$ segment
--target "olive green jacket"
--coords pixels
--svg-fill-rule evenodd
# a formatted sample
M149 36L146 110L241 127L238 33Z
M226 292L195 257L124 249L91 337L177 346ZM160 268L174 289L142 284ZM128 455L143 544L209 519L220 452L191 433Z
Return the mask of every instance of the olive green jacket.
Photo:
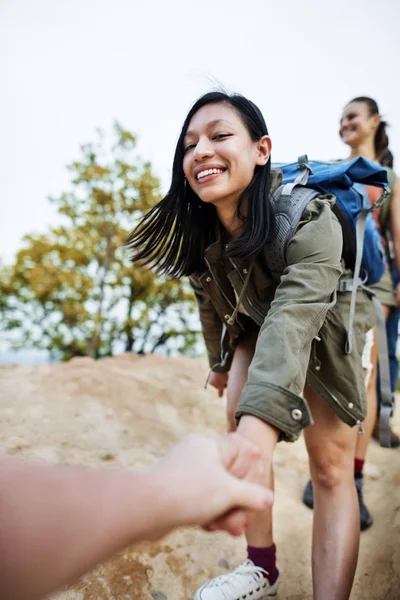
M263 404L268 397L268 405L274 408L268 420L281 430L285 439L292 440L297 438L301 430L312 422L307 404L301 396L305 383L312 343L322 326L328 311L335 304L337 283L341 275L342 229L331 209L333 199L319 195L309 203L295 232L287 247L287 266L282 274L270 274L261 255L253 261L227 259L220 238L205 251L206 272L191 278L199 309L201 324L211 369L217 372L229 371L235 347L244 329L243 317L238 312L238 297L249 316L261 327L254 357L249 369L248 378L240 401L237 417L249 413L264 418ZM274 188L280 183L279 175L274 174Z

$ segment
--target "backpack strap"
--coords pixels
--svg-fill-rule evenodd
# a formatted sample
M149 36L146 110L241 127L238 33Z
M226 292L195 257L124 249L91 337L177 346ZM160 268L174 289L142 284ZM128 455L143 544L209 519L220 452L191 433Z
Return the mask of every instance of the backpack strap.
M351 292L351 297L349 319L347 334L347 338L345 346L345 351L348 355L352 352L353 342L353 325L355 312L357 288L364 284L360 277L360 271L362 259L367 218L369 213L380 208L382 204L385 200L388 194L386 187L380 198L374 203L370 205L364 186L356 183L353 186L362 197L364 207L361 211L356 223L356 254L352 280L347 280L339 281L337 289L340 292Z
M307 155L303 155L298 158L297 164L300 172L295 179L293 183L287 183L283 188L283 195L290 196L294 188L299 185L306 186L309 176L312 175L312 170L309 164Z
M281 185L272 195L270 200L275 219L275 237L267 246L265 253L265 258L268 269L274 274L282 274L287 265L286 256L286 251L287 245L300 221L302 215L306 207L311 200L320 194L319 192L305 187L301 184L296 183L292 184Z
M380 446L390 448L391 446L390 417L392 416L393 404L393 397L391 387L390 371L386 330L386 324L385 317L382 306L378 299L373 294L372 299L374 305L377 323L376 326L378 342L378 355L380 379L381 402L380 411L380 432L379 432Z
M391 447L391 441L389 421L391 416L393 403L390 380L390 371L388 355L385 317L383 312L382 305L371 290L363 285L363 283L359 276L364 242L364 237L367 217L370 212L378 208L388 195L386 189L379 200L370 207L366 205L364 194L365 188L354 183L354 186L364 198L364 204L365 208L361 212L356 224L356 256L353 279L349 280L343 280L338 282L338 292L351 292L350 310L345 350L347 354L351 353L353 342L353 325L355 313L357 288L362 287L370 296L373 302L376 319L376 327L378 342L378 356L380 372L381 405L380 416L380 445L383 447Z
M349 327L353 328L355 309L352 305L353 297L355 300L357 288L360 287L365 290L372 300L376 319L376 326L378 346L378 357L380 373L381 406L380 413L380 445L383 447L391 447L391 437L389 423L393 408L393 397L391 389L389 360L385 317L381 303L376 297L374 292L359 280L358 285L354 285L354 279L338 281L337 292L352 292L350 310ZM351 345L351 339L352 329L347 332L348 336L346 344L346 353L348 353L348 341Z
M370 211L368 208L364 208L360 214L356 224L356 255L353 273L353 279L349 280L339 280L337 288L338 292L351 292L349 319L347 330L347 337L345 347L346 354L350 354L352 352L353 344L353 326L355 313L357 293L357 288L361 286L363 282L360 277L360 271L363 252L365 230L367 217Z

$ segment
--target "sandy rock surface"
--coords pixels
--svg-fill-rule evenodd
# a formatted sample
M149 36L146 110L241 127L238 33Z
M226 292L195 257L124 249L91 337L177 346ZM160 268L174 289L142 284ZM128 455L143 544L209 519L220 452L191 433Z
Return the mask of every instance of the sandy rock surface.
M168 359L155 356L140 358L133 354L95 362L87 358L75 359L66 364L25 366L0 366L0 449L8 453L29 457L52 464L90 465L105 467L145 467L150 465L184 434L193 431L200 432L225 431L224 401L217 398L213 390L203 390L207 369L204 360L185 358ZM226 572L244 560L245 543L222 533L210 535L195 529L187 529L174 533L158 543L147 543L130 548L84 577L74 586L57 594L51 600L188 600L199 585L209 578ZM372 442L365 478L365 492L367 504L376 519L373 527L362 534L360 556L352 600L400 600L400 450L385 450ZM280 444L276 456L276 488L275 531L279 563L283 576L278 600L308 600L312 599L310 557L312 512L301 504L300 497L309 473L303 439L293 444ZM394 421L400 429L400 408Z

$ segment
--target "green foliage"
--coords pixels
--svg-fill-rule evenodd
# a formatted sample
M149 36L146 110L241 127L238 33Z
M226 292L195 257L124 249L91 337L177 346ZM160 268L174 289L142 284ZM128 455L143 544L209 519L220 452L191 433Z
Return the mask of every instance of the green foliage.
M123 242L140 217L159 200L160 181L153 175L150 163L142 163L136 153L136 137L116 123L112 143L108 145L103 132L98 131L97 143L83 146L81 159L68 167L72 176L70 189L59 197L51 199L63 219L63 224L39 235L26 235L13 265L0 268L0 311L3 329L11 333L13 348L31 347L48 350L53 357L65 360L74 356L87 355L97 358L123 351L145 353L157 350L192 352L198 340L197 323L193 297L187 282L169 280L157 277L147 269L130 264Z

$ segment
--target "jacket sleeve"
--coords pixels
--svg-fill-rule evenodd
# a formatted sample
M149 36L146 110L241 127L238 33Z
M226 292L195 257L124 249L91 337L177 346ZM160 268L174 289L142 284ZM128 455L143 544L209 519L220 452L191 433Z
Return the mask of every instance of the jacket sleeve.
M196 277L192 276L190 279L190 283L194 291L195 297L198 307L203 336L207 352L210 369L215 372L227 372L230 368L233 356L233 349L230 347L228 335L225 334L225 327L216 311L209 295Z
M276 291L269 311L260 330L256 351L248 372L248 381L243 391L237 414L237 419L246 414L252 414L270 423L281 430L283 438L289 441L296 440L302 429L313 422L307 404L301 395L305 382L310 356L312 342L322 326L328 310L335 303L337 282L341 275L342 229L327 200L319 197L309 203L300 223L287 248L287 264Z

